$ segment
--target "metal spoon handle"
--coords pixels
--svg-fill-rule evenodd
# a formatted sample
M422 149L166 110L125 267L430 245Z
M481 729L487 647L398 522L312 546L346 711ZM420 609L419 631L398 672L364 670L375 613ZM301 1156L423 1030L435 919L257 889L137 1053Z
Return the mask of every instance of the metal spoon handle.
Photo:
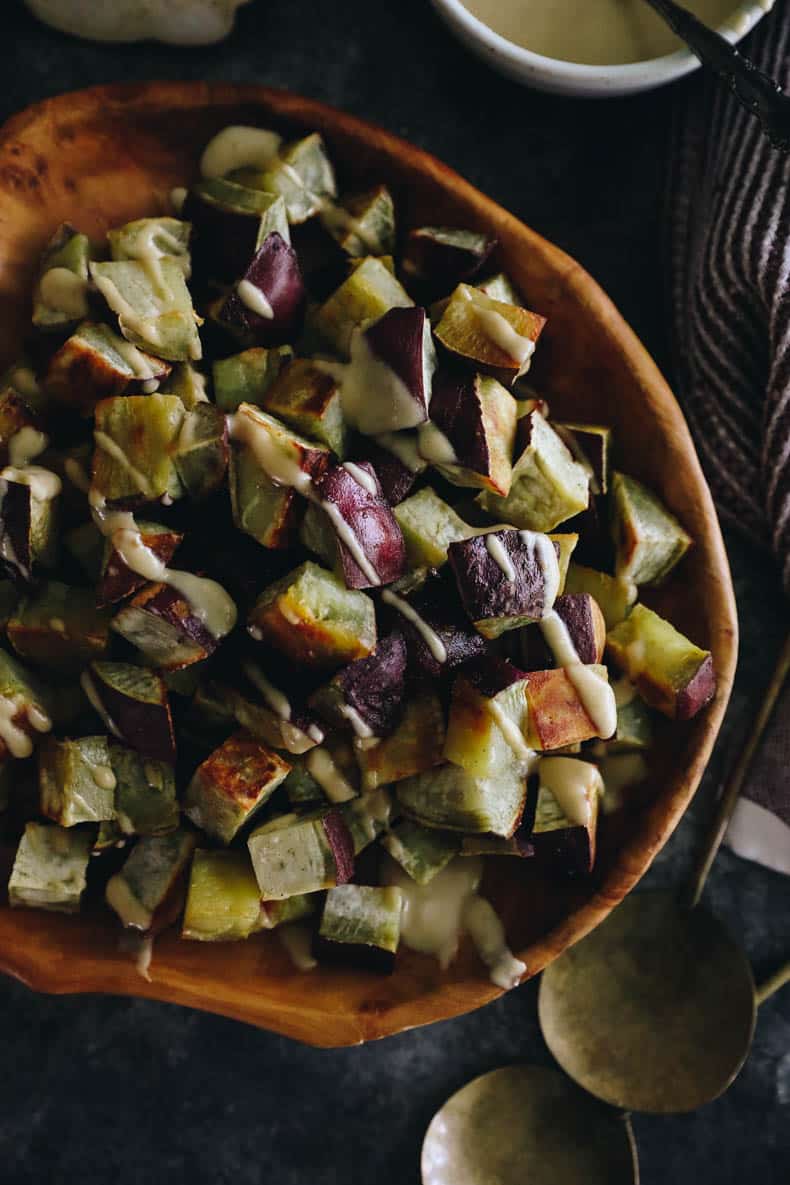
M758 1006L762 1005L766 1000L774 994L782 987L790 981L790 961L788 961L757 988L755 997Z
M790 668L790 635L788 635L758 712L751 726L750 733L720 797L709 834L697 859L692 878L682 898L691 909L699 903L708 874L718 852L750 766L783 687Z
M790 151L790 99L776 82L757 67L716 31L712 30L674 0L647 0L673 30L692 50L702 63L720 77L731 89L740 103L759 119L772 144L783 151Z

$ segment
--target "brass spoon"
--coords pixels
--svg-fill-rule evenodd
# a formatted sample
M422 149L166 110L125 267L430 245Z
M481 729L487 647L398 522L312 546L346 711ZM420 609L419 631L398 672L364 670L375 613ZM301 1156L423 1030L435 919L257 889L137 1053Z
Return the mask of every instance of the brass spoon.
M557 1185L640 1185L636 1148L629 1119L592 1099L556 1070L521 1064L499 1069L476 1078L453 1095L432 1118L423 1143L421 1163L422 1185Z
M759 119L772 144L783 151L790 151L790 99L776 82L757 67L727 40L673 0L646 0L678 37L684 41L703 64L725 82L742 105Z
M751 1046L758 1005L790 979L790 962L757 990L745 954L716 919L698 905L707 875L721 843L748 769L790 668L790 641L788 637L748 740L727 783L689 887L680 899L671 892L647 892L631 895L593 932L544 971L539 993L539 1021L549 1049L565 1072L594 1096L622 1109L658 1113L689 1112L721 1094L739 1073Z

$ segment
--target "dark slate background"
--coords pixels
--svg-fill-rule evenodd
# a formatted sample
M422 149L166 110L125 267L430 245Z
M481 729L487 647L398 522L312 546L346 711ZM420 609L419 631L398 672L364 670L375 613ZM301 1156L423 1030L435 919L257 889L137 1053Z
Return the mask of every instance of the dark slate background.
M435 1108L471 1077L516 1059L550 1061L536 1024L534 983L473 1015L346 1052L319 1051L225 1020L156 1003L100 998L45 998L5 979L0 986L0 1176L1 1185L188 1182L192 1185L270 1181L276 1185L416 1185L422 1134ZM83 85L126 79L201 78L263 82L315 96L380 123L435 153L504 205L572 253L598 278L666 369L664 177L673 112L679 100L694 100L696 85L602 104L540 96L501 79L454 45L425 0L258 0L240 13L236 31L224 45L203 50L87 45L47 30L7 0L0 54L0 116L4 118L32 101ZM761 1010L753 1056L726 1097L688 1117L634 1119L645 1185L734 1185L746 1179L777 1185L790 1180L790 989ZM695 806L649 876L654 883L676 881L687 866L721 772L732 758L776 655L787 617L772 565L742 541L729 538L742 622L742 660L731 711L710 772ZM790 953L790 882L723 852L711 877L706 900L745 942L759 978Z

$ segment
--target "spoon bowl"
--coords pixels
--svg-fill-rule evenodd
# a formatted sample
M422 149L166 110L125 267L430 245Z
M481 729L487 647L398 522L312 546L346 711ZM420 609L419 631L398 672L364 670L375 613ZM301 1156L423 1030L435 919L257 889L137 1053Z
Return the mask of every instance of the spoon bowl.
M432 1118L423 1143L421 1167L423 1185L538 1185L639 1185L639 1176L636 1147L629 1118L601 1105L555 1070L532 1065L519 1064L490 1072L473 1080L453 1095Z

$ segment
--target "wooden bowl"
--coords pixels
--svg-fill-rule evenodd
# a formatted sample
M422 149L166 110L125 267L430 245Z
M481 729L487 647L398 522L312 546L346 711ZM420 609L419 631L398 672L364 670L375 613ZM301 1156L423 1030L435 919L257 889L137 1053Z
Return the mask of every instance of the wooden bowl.
M681 412L658 369L607 297L579 265L429 155L379 128L305 98L256 86L179 83L97 87L43 102L18 115L0 131L0 366L12 361L25 334L36 258L58 224L67 219L93 237L128 219L167 211L169 191L193 178L202 147L217 130L230 123L254 123L292 132L317 129L324 135L345 184L357 186L384 180L394 192L401 225L452 223L495 232L501 242L501 261L526 296L528 305L549 317L534 366L534 384L549 393L554 413L613 425L622 465L657 490L697 541L678 573L651 603L715 656L719 682L716 700L692 722L664 728L672 741L657 748L647 792L635 807L603 822L597 873L585 883L548 882L531 861L491 860L484 887L502 912L512 944L532 975L598 924L634 886L669 837L692 797L708 760L730 693L737 650L737 621L728 565L714 508ZM0 906L0 910L0 968L40 990L55 992L108 992L144 996L210 1010L322 1046L353 1044L467 1012L500 995L468 945L446 973L428 958L404 950L390 979L331 967L296 973L274 935L263 935L227 946L181 941L174 930L157 939L148 983L120 947L117 920L97 905L74 917Z

